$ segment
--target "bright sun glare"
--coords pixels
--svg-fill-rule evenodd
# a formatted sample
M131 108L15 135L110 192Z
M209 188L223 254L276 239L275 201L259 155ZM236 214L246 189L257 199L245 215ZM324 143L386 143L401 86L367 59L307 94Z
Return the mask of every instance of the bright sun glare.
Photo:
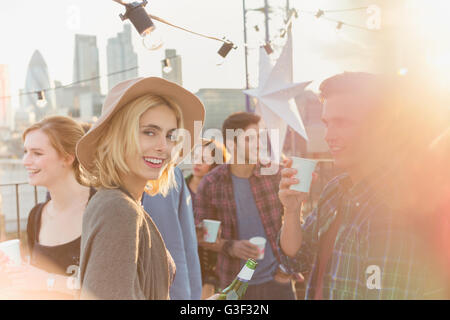
M446 0L433 0L429 1L417 0L413 0L413 4L414 16L417 20L418 32L422 33L420 39L426 39L427 50L426 63L438 73L441 81L448 85L450 84L450 41L448 41L448 36L450 32L450 19L448 19L448 13L450 10L450 1Z

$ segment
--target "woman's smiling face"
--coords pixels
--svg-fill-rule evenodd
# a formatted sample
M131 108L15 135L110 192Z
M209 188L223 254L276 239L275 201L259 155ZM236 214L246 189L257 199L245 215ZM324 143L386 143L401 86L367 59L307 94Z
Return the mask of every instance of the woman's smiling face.
M36 129L27 134L24 140L24 155L22 161L28 173L28 181L30 185L44 186L47 187L65 175L72 170L70 165L71 161L60 156L55 148L51 145L49 137L42 130Z
M131 176L138 181L156 180L164 169L169 163L171 159L171 153L176 143L176 139L177 119L174 111L167 105L161 104L150 108L142 114L139 120L139 144L141 153L131 156L125 158L126 163L130 170Z

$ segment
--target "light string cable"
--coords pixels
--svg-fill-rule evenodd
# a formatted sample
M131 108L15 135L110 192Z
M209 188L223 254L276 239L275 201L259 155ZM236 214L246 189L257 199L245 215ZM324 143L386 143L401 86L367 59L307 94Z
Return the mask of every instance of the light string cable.
M85 79L76 81L65 85L58 86L51 88L46 88L38 90L23 92L20 93L16 95L5 96L1 96L0 99L8 99L14 97L18 97L26 95L36 94L39 92L46 92L64 88L79 84L85 83L105 77L109 77L115 75L128 72L133 70L140 69L138 68L140 67L136 66L130 68L110 73L106 75L101 76L97 76L90 78Z

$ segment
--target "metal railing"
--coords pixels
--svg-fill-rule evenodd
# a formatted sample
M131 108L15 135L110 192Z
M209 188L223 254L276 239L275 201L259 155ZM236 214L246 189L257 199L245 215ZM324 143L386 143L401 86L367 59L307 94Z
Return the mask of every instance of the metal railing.
M19 183L14 183L0 184L0 188L5 187L14 187L15 191L16 213L17 222L16 220L17 228L17 235L20 240L21 225L20 222L20 196L19 187L23 185L25 185L29 186L30 185L26 182L17 182ZM38 193L37 186L33 186L34 190L34 204L36 205L38 202ZM0 234L1 233L5 232L5 225L2 225L2 230L0 230ZM0 214L3 214L3 218L5 216L1 210L3 208L0 208Z
M316 168L315 172L318 174L318 178L312 186L309 194L309 198L306 204L306 213L310 212L316 204L324 187L336 174L333 161L325 159L319 161ZM0 184L0 188L5 187L14 187L15 191L16 215L17 234L20 239L21 226L20 211L20 187L25 185L30 186L27 182L19 182L15 183ZM37 186L32 186L34 190L34 205L38 204L38 190ZM0 222L0 236L4 231L5 226ZM0 215L3 213L0 207Z

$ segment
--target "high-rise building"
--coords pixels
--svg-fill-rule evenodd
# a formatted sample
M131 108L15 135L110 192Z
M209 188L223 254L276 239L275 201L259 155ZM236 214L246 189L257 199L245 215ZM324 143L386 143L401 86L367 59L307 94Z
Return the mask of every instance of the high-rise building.
M138 61L137 54L134 52L132 43L131 28L130 24L125 24L123 31L118 33L116 37L108 39L107 48L107 60L108 74L133 68L138 66ZM110 91L118 82L137 77L138 75L138 71L137 68L125 72L112 75L108 77L108 87Z
M25 87L22 93L26 93L21 100L21 112L33 112L37 121L41 119L46 115L54 112L55 108L55 100L54 91L49 89L53 88L52 82L50 78L47 65L41 53L37 50L34 51L28 66L26 78ZM43 107L39 107L37 103L38 97L36 91L44 90L45 99L48 103Z
M77 34L75 37L75 48L74 63L73 82L79 82L66 89L63 96L65 103L72 102L69 106L68 114L75 118L79 118L84 121L88 121L98 114L101 109L101 103L102 99L100 87L99 54L96 40L96 36L90 35L83 35Z
M174 82L182 86L182 61L181 56L176 54L176 50L174 49L166 49L165 52L165 58L162 62L162 75L164 79ZM170 68L169 69L165 69L164 61L168 59Z
M0 65L0 127L7 127L12 129L12 115L10 91L10 80L7 65Z
M74 95L81 87L74 87L70 86L65 88L60 81L55 80L55 90L56 106L57 106L56 110L56 114L61 115L68 115L74 107Z
M100 80L98 77L100 76L99 67L99 57L97 45L96 36L90 35L85 35L75 34L75 48L74 61L73 82L84 81L81 83L76 86L89 88L89 91L100 94ZM92 78L97 78L89 81L85 81Z
M195 94L204 104L206 112L204 130L211 129L217 129L221 130L223 122L230 114L240 111L245 111L246 102L246 98L242 90L243 89L201 89Z

